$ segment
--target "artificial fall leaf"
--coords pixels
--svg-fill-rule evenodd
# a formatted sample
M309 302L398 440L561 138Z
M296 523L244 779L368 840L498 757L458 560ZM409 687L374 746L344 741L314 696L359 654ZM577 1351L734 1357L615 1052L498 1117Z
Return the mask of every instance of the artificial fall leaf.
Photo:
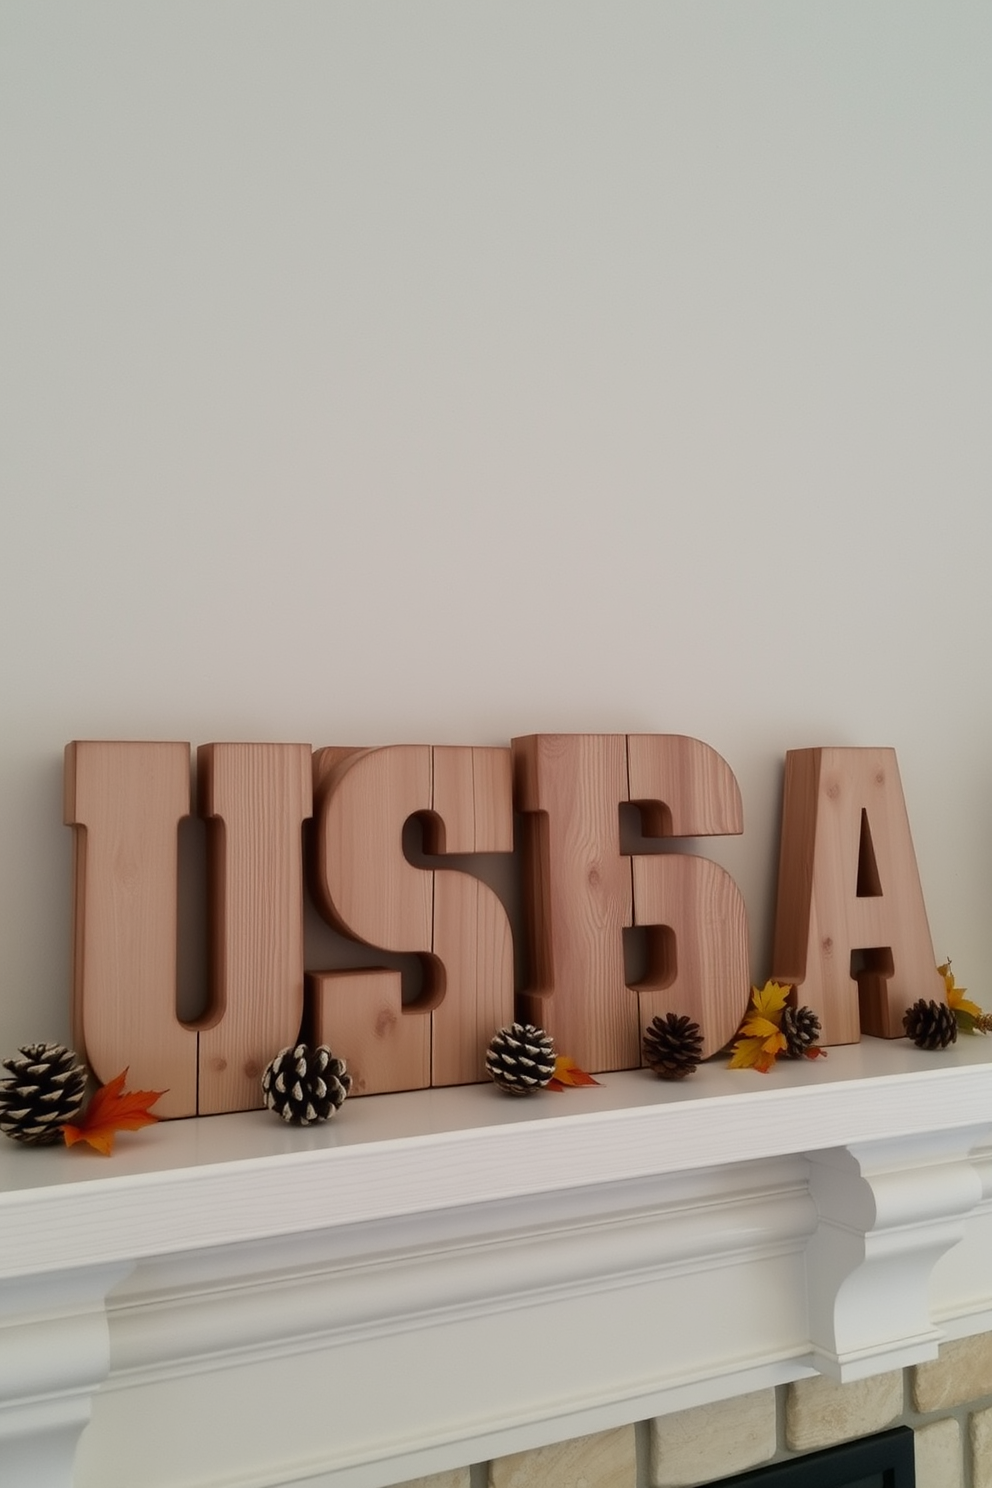
M776 1027L781 1023L781 1015L792 989L791 985L767 981L762 989L752 988L751 1007L748 1011L773 1021Z
M71 1146L80 1141L86 1142L103 1155L111 1155L116 1131L133 1131L157 1122L160 1118L148 1110L166 1091L142 1091L126 1092L123 1087L129 1070L125 1069L115 1078L97 1090L78 1124L67 1124L62 1128L66 1145Z
M753 1068L762 1073L767 1073L775 1063L778 1054L788 1046L784 1035L778 1029L770 1037L741 1037L735 1042L729 1068Z
M762 989L752 988L751 999L739 1036L733 1047L729 1068L753 1068L762 1073L767 1073L773 1066L778 1054L787 1048L787 1041L780 1028L783 1011L792 989L790 985L768 981Z
M984 1019L983 1010L975 1003L965 997L967 989L956 986L949 958L937 968L944 981L948 1006L954 1011L958 1027L965 1032L974 1033L980 1025L979 1020Z
M576 1064L569 1056L559 1055L556 1059L554 1075L546 1088L561 1091L567 1087L588 1086L593 1086L601 1084Z
M754 1038L739 1038L734 1045L730 1061L729 1068L748 1068L755 1067L761 1054L762 1039Z
M742 1035L762 1039L773 1038L780 1031L778 1023L772 1021L765 1017L757 1015L752 1015L745 1020L740 1031Z

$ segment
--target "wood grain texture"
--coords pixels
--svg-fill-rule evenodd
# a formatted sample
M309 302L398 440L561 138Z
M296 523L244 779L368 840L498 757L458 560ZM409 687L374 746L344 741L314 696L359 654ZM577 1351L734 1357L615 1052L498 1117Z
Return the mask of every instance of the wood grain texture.
M436 851L442 853L511 852L513 848L512 756L509 748L487 747L434 746L432 810L440 825L440 836Z
M628 800L626 736L544 734L512 740L516 807L525 814L528 919L531 938L531 986L520 1000L521 1015L550 1031L560 1052L568 1054L591 1073L638 1066L640 1054L637 1000L625 983L622 930L633 922L631 869L619 852L619 803Z
M471 874L439 867L434 874L433 919L433 952L444 972L444 994L432 1012L432 1083L437 1087L485 1080L484 1051L496 1030L514 1021L514 974L512 932L503 904L490 887ZM505 852L513 848L512 758L508 749L434 746L433 753L433 786L432 811L447 853Z
M403 850L403 826L410 815L431 811L432 760L429 744L352 750L322 749L314 754L315 824L311 879L312 892L321 910L338 929L356 939L390 951L428 953L432 951L433 875L408 863Z
M415 867L403 852L403 827L413 814L424 819L431 851L438 854L507 851L512 847L513 826L510 757L507 749L410 745L368 750L320 750L314 760L316 791L313 891L321 910L343 932L382 949L430 956L428 989L402 1019L429 1012L430 1082L439 1086L484 1080L483 1052L496 1028L513 1020L513 962L511 929L499 898L474 876L453 868ZM381 1011L367 1001L366 1049L356 1024L349 1029L358 1066L379 1069L385 1039L416 1037L410 1031L375 1032ZM380 1077L394 1082L407 1078L392 1068ZM389 1089L415 1087L391 1082Z
M190 747L188 743L75 741L65 751L65 821L74 828L74 923L73 1040L102 1084L129 1067L129 1088L167 1090L156 1106L156 1115L182 1117L196 1114L197 1035L178 1021L176 1007L178 823L190 812Z
M312 815L311 748L304 744L223 744L202 745L197 754L200 809L208 824L208 889L210 905L211 971L210 1009L199 1025L199 1114L248 1110L262 1105L260 1078L266 1064L279 1049L297 1040L303 1013L303 932L302 823Z
M733 1037L747 1008L750 992L747 914L742 895L728 872L708 859L680 852L632 857L634 923L656 932L648 974L638 989L641 1030L667 1011L690 1016L701 1025L704 1058L716 1053ZM646 834L664 837L687 837L740 834L743 830L743 812L739 786L727 762L712 747L696 739L679 735L628 735L630 801L639 806Z
M895 752L890 749L827 748L790 751L786 758L782 832L773 955L774 978L797 984L799 1001L811 1006L823 1022L821 1041L824 1045L857 1042L862 1032L887 1039L903 1036L902 1012L917 999L945 1001L945 988L937 970ZM852 952L864 963L852 978Z
M305 980L308 1015L314 1042L328 1045L336 1056L344 1059L352 1080L351 1097L426 1088L431 1084L431 1013L414 1008L403 1009L401 972L383 969L310 972Z
M745 906L739 888L727 871L707 858L685 854L641 855L631 858L636 923L670 928L675 945L654 987L650 975L637 991L641 1031L656 1017L671 1012L690 1017L699 1023L703 1039L703 1059L721 1050L735 1034L748 1005L750 995L748 929Z
M627 736L630 801L640 807L646 835L688 837L715 835L740 835L743 831L743 807L738 783L727 761L711 746L687 735L635 734Z

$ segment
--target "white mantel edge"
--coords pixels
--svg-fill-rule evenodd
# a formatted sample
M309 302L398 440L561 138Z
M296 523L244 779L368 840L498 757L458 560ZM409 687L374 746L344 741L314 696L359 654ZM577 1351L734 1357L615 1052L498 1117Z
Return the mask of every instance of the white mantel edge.
M600 1089L544 1094L527 1103L502 1097L488 1085L353 1100L332 1123L304 1131L285 1129L264 1112L164 1123L142 1134L111 1160L73 1151L31 1151L6 1144L0 1155L0 1213L3 1219L0 1277L61 1268L71 1251L74 1265L97 1264L508 1200L843 1146L974 1126L992 1120L992 1039L972 1038L935 1058L906 1044L872 1040L832 1050L826 1060L777 1068L767 1077L708 1064L683 1084L667 1085L637 1071L609 1075Z

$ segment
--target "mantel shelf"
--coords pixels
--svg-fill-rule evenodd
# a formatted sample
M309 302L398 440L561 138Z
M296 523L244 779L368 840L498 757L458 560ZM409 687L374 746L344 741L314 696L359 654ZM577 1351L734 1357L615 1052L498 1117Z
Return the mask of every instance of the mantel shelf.
M973 1036L938 1054L918 1050L906 1041L870 1040L831 1049L825 1060L780 1063L768 1076L728 1069L723 1058L702 1066L690 1080L667 1084L639 1071L607 1074L599 1087L513 1100L487 1084L351 1100L334 1120L312 1129L287 1129L264 1111L162 1123L133 1137L123 1136L110 1160L86 1150L33 1150L6 1143L0 1155L0 1276L12 1276L243 1241L533 1195L992 1123L992 1040Z

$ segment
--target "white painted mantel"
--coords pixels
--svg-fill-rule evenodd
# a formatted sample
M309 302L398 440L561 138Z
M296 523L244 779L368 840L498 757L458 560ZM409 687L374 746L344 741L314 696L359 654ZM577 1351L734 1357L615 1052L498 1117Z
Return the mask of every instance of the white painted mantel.
M934 1356L939 1340L992 1328L992 1039L969 1038L939 1056L872 1039L762 1076L710 1064L679 1086L636 1072L605 1076L602 1087L515 1101L487 1086L351 1100L334 1121L314 1131L288 1131L265 1112L169 1123L121 1140L113 1159L64 1149L35 1152L5 1143L0 1168L0 1483L12 1488L370 1488L822 1371L847 1380Z

